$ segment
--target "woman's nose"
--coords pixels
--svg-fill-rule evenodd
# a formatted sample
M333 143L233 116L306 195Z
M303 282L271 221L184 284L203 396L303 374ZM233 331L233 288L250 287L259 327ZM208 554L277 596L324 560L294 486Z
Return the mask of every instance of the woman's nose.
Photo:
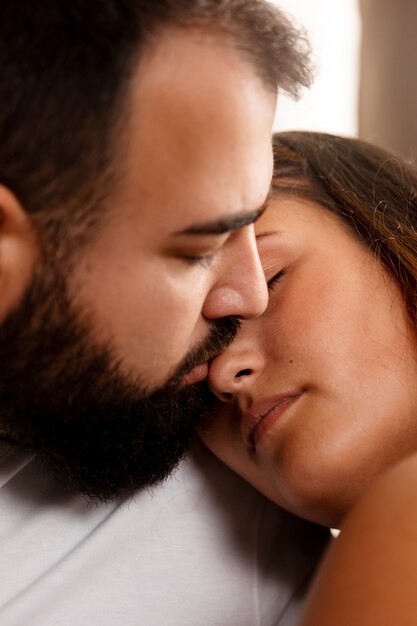
M221 401L225 402L232 401L238 394L248 390L262 371L264 365L263 358L260 353L254 350L250 350L238 346L239 340L237 339L235 344L233 344L211 362L208 377L208 383L211 390Z

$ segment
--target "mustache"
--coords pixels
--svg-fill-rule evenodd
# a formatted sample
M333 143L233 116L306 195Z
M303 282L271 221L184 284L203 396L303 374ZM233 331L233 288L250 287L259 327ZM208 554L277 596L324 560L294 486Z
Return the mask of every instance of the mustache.
M193 368L207 361L216 356L227 348L234 339L241 325L241 321L236 317L231 316L213 322L211 328L207 337L196 346L186 355L177 368L171 380L171 384L175 386L179 384L185 375L189 373Z

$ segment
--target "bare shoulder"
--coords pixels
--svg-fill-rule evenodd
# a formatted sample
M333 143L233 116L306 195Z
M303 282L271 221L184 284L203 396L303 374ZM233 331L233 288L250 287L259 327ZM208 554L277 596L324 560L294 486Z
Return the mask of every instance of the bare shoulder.
M300 626L355 626L362 624L385 626L411 626L417 624L416 588L417 584L417 455L413 455L390 470L379 479L355 506L343 524L341 534L330 548L313 586Z

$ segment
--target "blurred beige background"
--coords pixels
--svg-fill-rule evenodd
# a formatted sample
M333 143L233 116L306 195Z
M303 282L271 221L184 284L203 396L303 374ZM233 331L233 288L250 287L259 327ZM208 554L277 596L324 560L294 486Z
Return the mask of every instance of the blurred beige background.
M417 76L416 71L417 49L417 0L272 0L294 18L295 22L304 26L312 42L316 61L317 73L314 87L296 103L282 97L279 102L275 126L276 130L293 129L311 129L347 135L357 135L386 147L408 159L417 162Z

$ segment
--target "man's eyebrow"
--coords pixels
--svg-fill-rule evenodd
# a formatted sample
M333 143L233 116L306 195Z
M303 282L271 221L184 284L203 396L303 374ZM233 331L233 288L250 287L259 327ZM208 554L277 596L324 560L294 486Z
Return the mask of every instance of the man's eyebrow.
M238 214L234 216L225 218L221 218L212 222L192 225L174 233L174 236L193 235L219 235L235 231L253 223L263 214L267 207L268 201L266 201L260 208L248 213Z

